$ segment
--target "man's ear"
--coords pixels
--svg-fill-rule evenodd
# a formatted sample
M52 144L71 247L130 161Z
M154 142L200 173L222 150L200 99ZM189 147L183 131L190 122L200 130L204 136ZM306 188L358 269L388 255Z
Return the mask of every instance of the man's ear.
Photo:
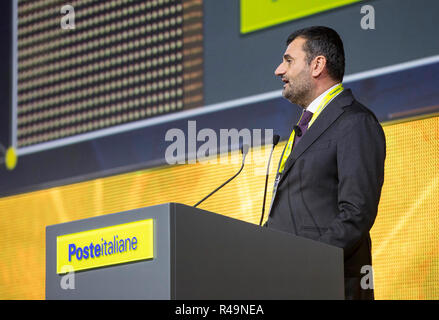
M312 75L315 78L319 77L323 72L326 66L326 58L323 56L318 56L314 58L311 65Z

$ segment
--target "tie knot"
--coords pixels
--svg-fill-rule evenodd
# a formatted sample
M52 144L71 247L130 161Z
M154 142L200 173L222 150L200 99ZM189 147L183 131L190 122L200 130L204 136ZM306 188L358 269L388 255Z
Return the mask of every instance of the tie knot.
M309 111L305 110L300 120L299 125L300 126L307 126L313 115L313 113Z

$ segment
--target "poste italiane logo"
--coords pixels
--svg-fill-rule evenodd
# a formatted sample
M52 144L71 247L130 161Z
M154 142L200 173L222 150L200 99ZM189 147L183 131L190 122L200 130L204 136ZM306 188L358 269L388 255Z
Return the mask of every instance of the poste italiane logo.
M154 223L153 219L143 220L70 234L57 236L57 274L66 272L61 271L63 266L68 265L72 266L74 271L82 270L112 265L154 258Z

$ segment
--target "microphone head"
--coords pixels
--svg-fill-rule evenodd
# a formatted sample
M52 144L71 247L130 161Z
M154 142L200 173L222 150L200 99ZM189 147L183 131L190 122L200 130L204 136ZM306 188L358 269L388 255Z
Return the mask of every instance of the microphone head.
M280 136L276 134L273 136L273 144L275 147L278 143L280 139Z
M300 137L302 136L302 131L298 125L295 125L294 128L294 130L297 136Z
M244 143L241 147L241 152L244 156L247 155L247 154L249 150L249 145L245 144Z

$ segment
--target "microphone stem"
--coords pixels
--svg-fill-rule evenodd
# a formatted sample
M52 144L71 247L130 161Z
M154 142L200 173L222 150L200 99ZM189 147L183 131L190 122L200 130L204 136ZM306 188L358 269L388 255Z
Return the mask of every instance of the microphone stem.
M232 180L243 170L245 157L244 156L240 170L232 177L230 178L225 182L210 193L194 205L194 207L196 207L208 198L213 194Z
M264 192L263 202L262 209L262 213L261 218L259 224L261 227L264 216L265 209L266 197L268 181L270 164L272 156L272 155L275 145L272 145L272 147L269 158L267 168L265 185Z

